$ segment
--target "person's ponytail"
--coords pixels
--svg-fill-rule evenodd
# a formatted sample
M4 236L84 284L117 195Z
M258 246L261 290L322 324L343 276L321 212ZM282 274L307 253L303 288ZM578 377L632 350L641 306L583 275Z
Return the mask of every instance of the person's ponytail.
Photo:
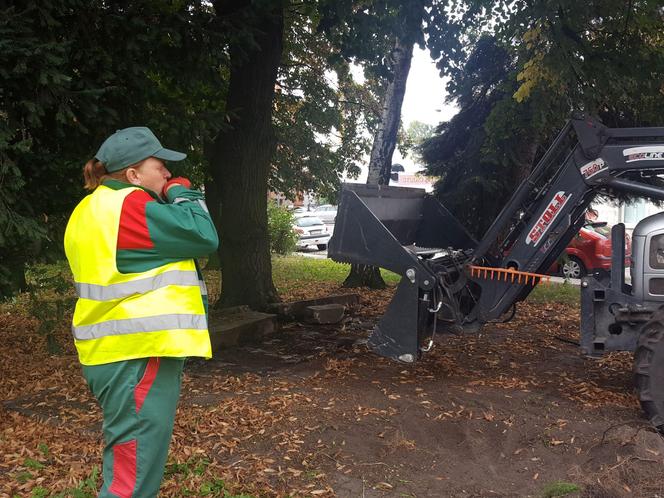
M88 161L83 168L84 184L84 188L88 190L95 190L102 182L107 173L106 169L102 163L93 158Z

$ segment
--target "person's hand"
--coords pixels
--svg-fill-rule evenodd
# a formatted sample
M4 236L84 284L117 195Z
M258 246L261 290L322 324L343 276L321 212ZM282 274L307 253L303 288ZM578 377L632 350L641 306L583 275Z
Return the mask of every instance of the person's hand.
M191 186L191 182L187 178L181 177L171 178L163 187L163 193L166 197L167 192L172 186L176 185L180 185L184 187L189 189Z

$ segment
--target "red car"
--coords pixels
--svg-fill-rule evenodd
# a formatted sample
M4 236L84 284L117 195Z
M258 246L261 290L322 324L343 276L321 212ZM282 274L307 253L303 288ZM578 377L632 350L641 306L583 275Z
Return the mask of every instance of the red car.
M574 237L565 250L566 257L560 263L554 263L549 273L555 273L567 278L579 278L599 270L610 271L611 265L611 248L610 229L603 222L589 224L580 229L579 233ZM625 239L625 264L627 268L631 263L631 238L627 233Z

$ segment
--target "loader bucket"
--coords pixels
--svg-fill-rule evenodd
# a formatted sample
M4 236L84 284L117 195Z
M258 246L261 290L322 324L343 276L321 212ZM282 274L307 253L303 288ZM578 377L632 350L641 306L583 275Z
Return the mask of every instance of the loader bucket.
M433 197L422 189L356 184L344 184L335 224L334 232L328 246L328 257L339 262L378 266L392 271L402 276L393 300L369 339L370 346L381 355L406 361L413 361L417 358L423 332L422 323L426 321L428 303L418 304L421 300L420 292L433 288L436 277L427 266L422 263L422 257L451 248L458 249L472 249L478 244L449 211Z

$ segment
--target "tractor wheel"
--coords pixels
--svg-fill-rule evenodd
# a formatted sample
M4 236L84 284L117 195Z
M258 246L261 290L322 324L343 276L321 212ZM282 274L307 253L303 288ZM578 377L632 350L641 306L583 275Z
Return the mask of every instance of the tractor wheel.
M563 277L568 278L573 278L578 279L584 277L587 273L585 266L581 260L574 256L570 256L563 264L561 267L561 273Z
M664 434L664 311L657 311L649 322L645 324L641 332L634 358L634 369L637 394L642 408L652 424L659 432Z

